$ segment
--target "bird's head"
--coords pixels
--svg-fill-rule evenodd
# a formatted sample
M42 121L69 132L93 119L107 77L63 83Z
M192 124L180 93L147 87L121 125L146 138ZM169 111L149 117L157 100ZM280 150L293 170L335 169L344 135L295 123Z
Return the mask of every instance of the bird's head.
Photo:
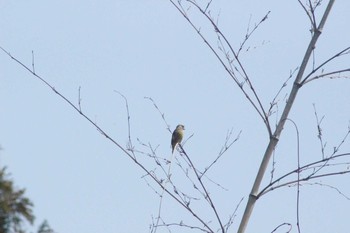
M178 126L177 124L176 130L185 130L185 129L184 125L180 124Z

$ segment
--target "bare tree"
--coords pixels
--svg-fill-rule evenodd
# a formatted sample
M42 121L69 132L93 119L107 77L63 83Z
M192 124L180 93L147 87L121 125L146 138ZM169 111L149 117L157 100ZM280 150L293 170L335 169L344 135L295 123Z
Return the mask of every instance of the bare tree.
M252 28L248 28L243 40L236 50L218 25L218 16L214 17L211 11L212 0L203 3L199 3L193 0L168 0L194 30L217 59L223 68L242 93L249 105L253 108L266 129L269 140L253 185L238 229L239 233L245 232L256 202L262 196L281 187L297 187L297 200L299 199L299 189L302 184L313 180L316 185L319 178L350 173L349 166L350 152L339 152L350 133L350 127L345 133L343 138L330 155L324 152L325 146L322 135L322 118L320 119L315 107L315 116L317 124L318 136L321 146L322 159L303 164L300 161L299 146L298 149L298 164L296 168L279 177L275 177L273 162L272 166L270 183L261 188L262 182L281 136L285 124L288 120L294 126L297 137L296 142L300 142L298 126L289 116L299 90L309 82L318 80L323 78L348 77L349 67L336 70L325 71L326 65L342 56L349 55L350 47L345 48L318 65L313 61L311 70L308 74L305 69L309 66L316 48L316 45L335 0L330 0L320 20L318 20L315 12L320 9L322 1L297 1L307 16L311 25L312 38L298 68L290 74L268 106L264 106L260 96L254 85L254 78L249 75L241 59L242 52L246 49L250 38L262 24L266 22L271 12L267 12ZM101 133L105 138L111 142L145 173L144 178L148 185L160 198L159 209L150 226L150 232L155 232L160 228L170 229L180 227L205 232L229 232L236 217L236 212L243 200L239 201L230 216L222 217L219 213L217 202L211 194L209 186L213 184L222 189L226 189L209 176L208 172L239 139L241 132L228 131L226 139L221 150L213 161L203 169L199 169L185 150L186 141L179 145L178 150L181 156L176 157L171 161L157 154L157 147L134 137L132 133L128 99L122 94L116 91L125 101L128 130L128 138L126 146L118 142L84 112L81 103L80 87L77 104L65 96L44 78L35 72L34 55L31 67L26 65L1 47L2 51L56 94ZM170 222L163 218L161 209L163 198L165 194L196 221L187 222L184 217L180 216L178 221ZM201 26L196 24L191 16L193 12L197 13L207 21L216 38L213 42L202 30ZM278 99L282 91L286 89L288 82L294 78L293 83L281 115L277 115L276 108L280 108ZM161 117L167 131L172 132L164 114L152 98L147 97ZM181 176L174 177L170 172L170 164L176 165L181 172ZM290 232L292 224L288 223L282 223L270 232L274 232L281 227L287 226ZM301 232L299 221L299 202L297 201L297 229ZM144 160L145 157L154 164L150 168ZM279 120L274 124L272 118L277 116ZM179 179L186 180L186 184L180 183ZM339 191L334 186L328 186ZM200 210L204 208L205 212ZM191 139L190 135L187 140Z
M260 98L253 85L253 78L248 75L243 63L240 60L240 54L250 37L260 25L268 18L269 12L251 29L248 29L244 40L236 51L220 28L215 17L213 17L210 8L213 1L209 1L204 5L192 0L177 1L169 0L173 5L199 35L204 42L217 58L229 75L240 89L248 101L256 111L264 123L269 134L270 139L265 152L248 200L238 231L240 233L244 233L257 200L268 191L291 184L296 184L299 192L299 186L301 182L319 178L324 176L328 176L344 174L350 172L347 167L331 172L322 173L324 167L335 166L334 161L340 157L348 157L350 153L337 154L339 149L348 136L350 131L347 131L345 137L329 156L324 155L322 160L301 166L298 158L298 167L285 175L276 179L271 179L271 183L261 190L260 189L261 184L276 146L278 143L286 121L292 121L288 117L293 105L299 90L307 83L322 78L334 78L350 72L349 67L317 74L327 64L344 55L348 55L350 51L350 47L345 48L317 66L313 63L312 71L305 75L305 71L315 50L317 41L321 34L335 0L330 0L320 21L318 23L315 12L320 6L322 1L306 1L306 4L299 0L297 0L310 20L312 37L304 56L299 67L282 114L274 130L270 118L276 103L276 98L280 93L279 91L272 101L269 108L264 107ZM201 28L194 23L190 16L189 9L193 8L198 11L211 25L217 36L217 47L206 39L206 35L201 32ZM294 173L298 173L298 179L277 185L280 181ZM319 136L322 147L323 146L320 125L318 121ZM293 123L298 133L297 125L293 122ZM220 227L222 232L226 232L224 228ZM298 218L298 230L300 233L299 222ZM282 89L287 85L284 83L281 88ZM345 75L344 78L350 77ZM293 76L291 75L287 81ZM317 113L315 109L316 117Z

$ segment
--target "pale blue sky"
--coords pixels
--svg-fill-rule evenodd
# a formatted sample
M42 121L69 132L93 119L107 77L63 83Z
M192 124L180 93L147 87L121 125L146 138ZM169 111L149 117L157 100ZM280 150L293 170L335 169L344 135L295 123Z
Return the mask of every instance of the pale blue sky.
M66 1L12 1L0 0L0 45L25 64L31 67L31 52L35 52L35 71L74 103L78 102L78 89L81 85L82 110L123 146L127 144L127 126L124 100L113 90L118 90L126 96L129 102L133 140L139 150L146 150L137 143L136 138L158 147L158 156L170 156L170 135L157 111L145 97L153 97L173 129L179 123L186 125L186 135L195 134L184 147L198 167L202 170L218 155L228 130L232 129L235 136L242 129L241 137L210 172L209 176L230 191L225 191L210 184L210 191L222 217L226 221L241 198L245 198L230 232L235 232L268 140L266 131L259 117L213 55L184 19L168 1L153 0L145 1L120 0L112 1ZM152 216L157 216L158 198L141 177L144 173L129 159L61 99L2 52L0 58L0 104L1 108L0 121L0 165L8 167L16 184L27 189L27 196L35 203L36 227L45 218L58 233L83 233L147 232ZM296 0L279 2L273 1L236 1L214 0L212 12L215 18L220 11L219 25L236 49L243 40L250 17L253 26L270 10L269 19L261 26L248 43L252 48L240 57L266 108L290 72L299 66L310 38L308 19ZM303 163L321 158L313 107L314 102L320 116L326 115L323 121L323 132L328 154L345 134L350 121L350 79L324 80L309 83L301 89L290 116L298 125L301 136L300 148ZM349 229L348 214L350 203L333 190L318 186L304 185L301 190L301 226L304 232L344 232ZM258 201L247 232L270 232L279 224L285 222L295 223L295 188L285 188L268 194ZM317 45L316 65L349 45L350 1L337 1ZM276 177L296 167L295 131L291 124L287 124L276 152ZM170 221L183 219L190 223L198 224L174 202L166 197L164 207L164 217ZM321 179L322 183L334 185L350 196L348 176ZM327 66L327 71L349 67L349 55ZM212 32L198 15L189 13L212 39ZM292 88L290 83L280 97L279 112L284 108L283 96ZM343 152L350 152L349 140L343 145ZM201 212L210 215L207 206L199 206ZM172 232L194 232L189 230L175 228ZM151 170L155 165L149 160L146 164ZM179 169L174 167L173 176L180 173ZM168 231L159 228L159 233ZM267 173L265 186L269 177Z

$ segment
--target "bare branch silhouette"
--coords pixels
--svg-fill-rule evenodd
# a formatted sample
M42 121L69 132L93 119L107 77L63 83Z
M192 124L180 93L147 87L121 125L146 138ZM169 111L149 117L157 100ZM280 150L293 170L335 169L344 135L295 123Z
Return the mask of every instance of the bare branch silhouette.
M335 71L322 74L318 75L308 79L304 84L308 83L317 79L326 78L332 79L343 78L350 78L350 76L341 76L341 74L348 72L350 72L350 68L348 69L344 69ZM332 76L336 74L337 74L336 76Z
M263 106L259 97L243 65L240 60L238 55L235 51L230 43L224 34L220 29L217 24L206 9L201 8L195 1L189 0L185 0L188 4L196 9L208 20L217 36L217 41L219 45L218 52L214 47L206 38L202 33L199 27L194 24L187 14L185 8L182 4L182 1L177 1L177 3L173 0L169 0L178 11L187 21L213 53L222 65L229 75L234 81L240 89L246 98L250 103L259 115L263 121L268 131L269 135L272 135L272 132L267 113ZM256 26L259 27L262 22L266 21L269 11ZM244 84L247 83L250 90L251 94L246 90ZM219 51L221 51L225 58L220 57ZM240 75L241 79L236 75L236 71ZM246 38L248 40L251 35ZM255 28L252 33L255 32ZM226 46L228 48L226 51Z
M167 122L165 118L165 114L161 112L159 108L155 102L151 97L144 97L144 98L149 100L157 110L159 114L160 114L162 118L164 123L165 123L167 129L171 134L172 132L170 128L170 126Z
M292 72L291 70L289 76L286 80L282 85L279 90L276 94L272 101L270 103L270 107L268 111L268 116L269 116L273 115L274 111L273 112L274 107L276 107L278 103L277 99L282 91L287 85L288 81L293 77L295 73L298 69L299 68L295 68Z
M81 86L79 86L78 91L78 107L80 112L82 112L81 104L82 100L81 95Z
M304 85L307 81L311 81L316 79L314 78L310 78L313 74L330 62L337 58L341 56L350 54L350 47L347 47L334 55L322 63L317 67L312 70L301 82L300 85ZM346 69L340 71L342 72L348 72L350 68ZM334 71L337 73L339 73L339 71ZM330 72L333 73L335 72ZM312 80L309 80L310 79Z
M297 189L296 194L297 192L296 199L296 222L297 228L299 233L301 232L300 227L300 136L299 131L297 125L293 120L289 119L286 119L292 123L295 129L296 133L297 151L297 182L296 187L297 185Z
M205 197L209 204L215 214L217 220L220 226L221 232L224 233L225 233L225 230L220 217L212 199L206 187L202 181L201 177L198 172L190 158L184 150L180 143L179 146L181 148L182 152L186 157L186 158L190 164L193 169L191 170L194 172L201 187L206 196Z
M197 220L202 224L204 228L208 230L208 232L214 232L208 224L193 210L182 200L178 196L175 191L175 194L170 190L165 188L162 180L157 178L156 174L152 170L148 170L141 162L137 160L135 156L129 150L129 148L125 148L119 143L115 140L103 129L95 122L83 112L81 110L78 106L74 105L72 102L53 86L43 78L36 73L34 73L31 69L9 53L4 48L0 47L0 49L10 57L14 61L27 71L33 76L42 82L45 86L49 88L63 100L67 104L71 107L78 113L94 127L108 140L118 148L138 166L142 171L146 173L146 176L151 178L160 188L164 189L164 192L168 194L171 198L187 211ZM182 151L184 149L181 147Z
M34 74L35 72L35 59L34 52L32 49L32 70Z
M236 213L238 210L238 209L240 206L244 198L241 198L241 200L239 202L236 206L236 207L233 212L229 217L228 221L227 222L224 226L225 228L225 232L228 232L229 229L232 225L236 217Z
M274 233L275 232L280 228L284 226L288 226L289 227L287 231L285 232L287 233L291 232L292 228L292 224L288 223L283 223L279 225L270 233Z
M218 156L217 157L209 166L207 166L201 174L201 178L222 156L235 142L239 140L240 136L242 131L240 131L234 140L230 141L232 135L232 131L233 130L229 131L226 137L224 145L221 149Z
M331 189L335 191L346 199L346 200L350 201L350 197L342 192L341 190L331 185L326 184L318 182L314 182L316 183L306 183L306 185L318 185L322 187L326 187Z
M268 19L268 17L271 12L272 11L268 11L264 17L256 24L254 26L252 30L250 30L250 22L251 18L250 18L246 33L245 37L243 41L244 42L241 42L240 46L237 52L237 57L238 57L240 53L243 49L245 45L254 32L255 32L264 21Z
M307 164L293 170L278 178L269 184L264 188L263 188L257 196L257 198L259 198L269 192L273 190L275 190L279 188L288 186L302 181L306 181L317 178L336 175L340 175L350 173L350 168L345 168L345 169L334 172L325 173L320 175L316 175L318 171L319 171L323 168L330 166L328 162L333 161L339 158L349 157L350 159L350 153L344 153L342 154L334 155L331 157L326 157L323 159L313 162ZM284 182L286 183L279 184L281 181L294 174L300 173L308 170L311 169L314 171L305 176L295 180ZM315 168L315 164L319 167L316 173ZM341 163L343 165L348 163ZM280 185L275 185L278 184Z
M316 120L317 126L318 135L317 136L320 142L322 157L324 160L325 156L325 148L327 143L323 142L323 138L321 124L324 118L324 116L321 117L321 119L319 119L316 109L315 103L314 105L313 103L314 112Z
M136 160L136 156L134 152L135 147L133 145L131 134L131 125L130 121L131 117L130 118L129 106L127 98L121 93L118 91L114 90L114 92L118 94L124 99L125 103L126 110L127 116L128 135L128 140L127 149L132 152L133 155Z

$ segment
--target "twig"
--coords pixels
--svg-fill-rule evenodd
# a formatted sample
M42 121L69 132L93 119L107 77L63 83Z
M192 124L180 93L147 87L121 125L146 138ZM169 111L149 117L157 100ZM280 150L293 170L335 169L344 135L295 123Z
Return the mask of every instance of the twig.
M277 231L277 230L283 226L287 226L290 228L285 232L287 233L291 232L292 228L292 224L288 223L283 223L279 225L270 233L273 233Z
M350 134L350 126L349 124L347 132L341 141L338 145L339 146L337 146L333 148L333 152L330 157L331 157L340 150L341 147L347 139Z
M204 176L207 180L208 178L208 182L209 181L212 183L225 191L228 191L228 189L224 187L210 178L206 175Z
M334 79L336 78L350 78L350 76L344 76L342 77L340 76L341 73L350 72L350 68L346 69L344 69L335 71L322 74L316 76L308 79L308 80L304 82L304 84L308 83L317 79L326 78ZM340 75L338 77L337 76L333 76L331 75L336 74Z
M317 136L320 142L322 157L324 160L325 156L325 148L327 143L325 143L323 142L323 138L321 124L324 118L324 116L323 115L321 119L319 119L316 108L315 104L313 104L314 112L316 120L317 126L318 135Z
M293 77L295 73L298 69L298 67L296 68L292 71L290 71L290 73L288 77L282 85L271 102L270 103L270 107L268 111L268 116L270 116L274 113L272 111L275 105L276 107L278 102L277 99L278 97L282 91L287 85L288 81Z
M311 0L309 0L310 10L312 18L312 22L314 23L312 23L314 31L316 28L317 28L315 14L315 10L317 6L317 4L314 8L312 5Z
M300 83L300 85L304 85L313 74L328 63L332 61L336 58L350 53L350 47L347 47L334 55L322 63L317 67L310 72ZM346 70L348 70L347 68Z
M35 61L34 52L32 49L32 72L35 73Z
M298 168L291 171L281 176L280 177L269 184L264 188L257 194L257 198L259 198L268 192L274 190L279 187L281 187L292 184L297 182L297 180L296 180L289 182L276 186L273 186L276 184L280 182L284 179L295 173L297 173L299 170L302 171L306 170L311 167L320 163L322 167L325 167L325 163L331 160L335 160L335 159L349 156L350 158L350 153L344 153L342 154L334 155L334 156L322 159L318 161L312 162L302 166L298 169ZM309 175L305 178L299 179L300 181L304 181L311 178L315 177L315 173L311 173L313 174ZM345 174L344 171L340 171L339 174ZM332 176L333 174L330 173Z
M166 126L167 130L171 133L173 132L170 130L170 126L167 122L165 118L165 114L161 112L159 108L155 102L151 97L145 97L143 98L147 99L152 102L152 103L157 110L158 112L161 116Z
M120 92L116 90L113 91L118 94L124 99L125 103L126 110L127 114L127 118L128 132L128 142L127 146L128 150L130 150L133 154L133 155L136 160L136 156L134 152L134 147L132 142L131 131L131 127L130 118L131 120L130 114L128 101L126 97Z
M350 127L349 127L347 132L343 138L342 140L337 147L334 147L334 149L331 155L327 157L329 158L328 159L324 159L324 163L312 172L309 176L313 176L317 173L322 169L327 166L330 161L335 155L335 153L339 151L340 148L346 140L350 133Z
M200 177L201 177L217 162L222 156L235 142L239 140L240 136L242 131L239 132L235 139L231 142L229 142L232 135L232 129L231 131L227 133L226 139L224 145L219 153L219 154L215 160L207 167L204 170L201 174Z
M174 226L183 227L193 230L200 230L200 231L209 233L211 232L201 227L188 225L181 221L180 223L165 223L161 225L158 226L163 226L167 227Z
M78 103L79 113L82 113L81 104L82 99L81 98L81 86L79 86L78 91Z
M317 182L308 184L309 185L317 185L329 188L335 191L349 201L350 201L350 197L346 195L337 188L333 186L330 185Z
M275 171L276 160L275 162L275 152L274 150L272 157L272 163L270 175L270 184L273 180Z
M246 34L244 39L239 48L237 52L237 57L238 57L243 48L245 44L249 39L252 35L264 21L268 19L268 17L271 12L272 11L268 11L262 19L256 24L255 24L254 28L250 31L250 29L251 15L250 17L248 25Z
M294 185L299 182L302 182L316 179L320 178L333 176L338 175L350 174L350 170L342 170L344 171L332 172L326 173L318 175L303 177L305 178L301 178L298 180L294 180L275 186L270 188L263 192L258 196L260 197L273 190L279 189L280 188L289 186Z
M299 233L301 233L300 226L300 171L301 173L300 166L300 142L299 131L297 125L293 120L289 119L286 119L289 121L293 124L296 131L297 150L297 183L296 208L296 212L297 228Z
M236 207L233 212L229 217L228 222L224 225L225 229L225 232L229 232L228 231L230 227L233 223L236 216L236 214L238 210L239 207L244 199L244 197L242 197L236 206Z
M298 0L299 3L305 12L309 19L312 27L312 31L315 31L316 29L316 25L314 19L314 18L310 13L305 6L301 1L302 0Z
M191 160L181 145L180 143L179 146L181 148L182 152L186 157L190 164L193 169L193 171L195 174L202 188L206 195L206 199L209 203L211 207L215 214L216 218L217 219L221 229L222 233L225 233L224 228L224 227L216 209L216 208L213 202L207 189L203 183L200 176Z
M204 10L205 13L207 11L209 7L212 2L212 0L210 0L207 5L205 9Z

